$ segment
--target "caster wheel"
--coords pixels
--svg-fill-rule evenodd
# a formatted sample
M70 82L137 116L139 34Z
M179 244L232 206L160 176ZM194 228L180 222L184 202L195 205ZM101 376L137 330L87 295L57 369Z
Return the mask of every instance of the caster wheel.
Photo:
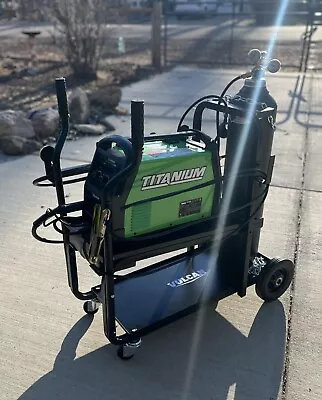
M142 342L140 338L138 341L124 344L124 345L119 346L118 350L117 351L117 355L120 359L125 360L129 360L133 358L137 350L141 345Z
M85 312L86 313L90 315L94 315L98 311L99 307L99 303L95 301L91 300L90 300L83 303L83 309Z
M294 275L294 264L289 260L284 260L272 259L270 263L265 267L260 274L257 282L255 288L257 295L262 299L267 302L275 301L277 299L287 290L290 285Z
M120 359L125 360L129 360L133 358L134 356L134 354L126 355L126 352L125 345L121 345L118 349L117 351L117 355Z

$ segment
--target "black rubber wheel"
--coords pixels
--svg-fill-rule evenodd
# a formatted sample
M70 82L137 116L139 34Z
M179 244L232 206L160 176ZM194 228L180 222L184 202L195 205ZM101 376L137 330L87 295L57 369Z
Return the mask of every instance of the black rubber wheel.
M83 309L87 314L92 315L96 314L98 312L98 308L97 308L93 310L91 306L91 301L87 301L83 303Z
M270 302L274 301L280 297L287 290L290 285L294 275L294 265L292 261L288 260L284 260L272 259L270 263L266 265L260 274L257 283L256 281L255 289L258 296L266 302Z
M127 361L125 360L129 360L133 358L134 356L134 354L127 356L124 355L124 347L122 344L120 347L119 345L117 352L117 356L121 359Z

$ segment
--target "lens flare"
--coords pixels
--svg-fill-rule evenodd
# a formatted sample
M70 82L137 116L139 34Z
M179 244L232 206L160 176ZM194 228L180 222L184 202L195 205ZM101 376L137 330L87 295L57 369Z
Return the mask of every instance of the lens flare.
M221 205L216 232L215 233L216 240L212 250L211 259L212 264L209 269L205 283L205 288L202 300L206 298L215 280L217 269L217 257L223 238L227 217L238 172L244 151L251 124L256 112L256 104L259 98L261 89L261 83L258 79L256 84L240 137L239 147L235 155L233 165L231 171L231 176L225 190L225 195ZM188 361L185 380L181 398L183 400L188 400L191 388L194 369L205 317L205 308L200 308L197 315L193 337ZM270 59L276 42L278 33L286 12L288 6L289 0L283 0L277 14L273 31L267 47L267 54L266 58Z

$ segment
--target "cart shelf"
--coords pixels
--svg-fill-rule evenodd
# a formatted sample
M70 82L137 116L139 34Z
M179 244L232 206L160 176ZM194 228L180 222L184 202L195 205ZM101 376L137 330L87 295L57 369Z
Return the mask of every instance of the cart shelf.
M220 273L221 268L217 267L215 257L208 251L204 251L196 254L183 254L157 264L153 266L130 274L116 282L115 289L115 296L116 318L125 331L129 333L136 331L152 330L158 326L167 324L180 315L192 312L203 302L216 301L234 292L227 282L227 274Z

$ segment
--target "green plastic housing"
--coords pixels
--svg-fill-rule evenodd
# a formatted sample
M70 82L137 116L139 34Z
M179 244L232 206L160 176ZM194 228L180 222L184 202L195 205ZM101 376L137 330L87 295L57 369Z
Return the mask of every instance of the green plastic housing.
M141 163L134 183L126 202L125 217L125 237L129 238L173 227L190 222L199 220L211 216L213 208L215 185L213 184L194 190L195 186L211 181L215 179L212 163L212 153L203 148L183 140L176 143L168 143L159 141L145 143ZM187 189L188 191L168 197L164 196ZM143 200L143 204L130 205ZM155 198L163 195L159 200Z

